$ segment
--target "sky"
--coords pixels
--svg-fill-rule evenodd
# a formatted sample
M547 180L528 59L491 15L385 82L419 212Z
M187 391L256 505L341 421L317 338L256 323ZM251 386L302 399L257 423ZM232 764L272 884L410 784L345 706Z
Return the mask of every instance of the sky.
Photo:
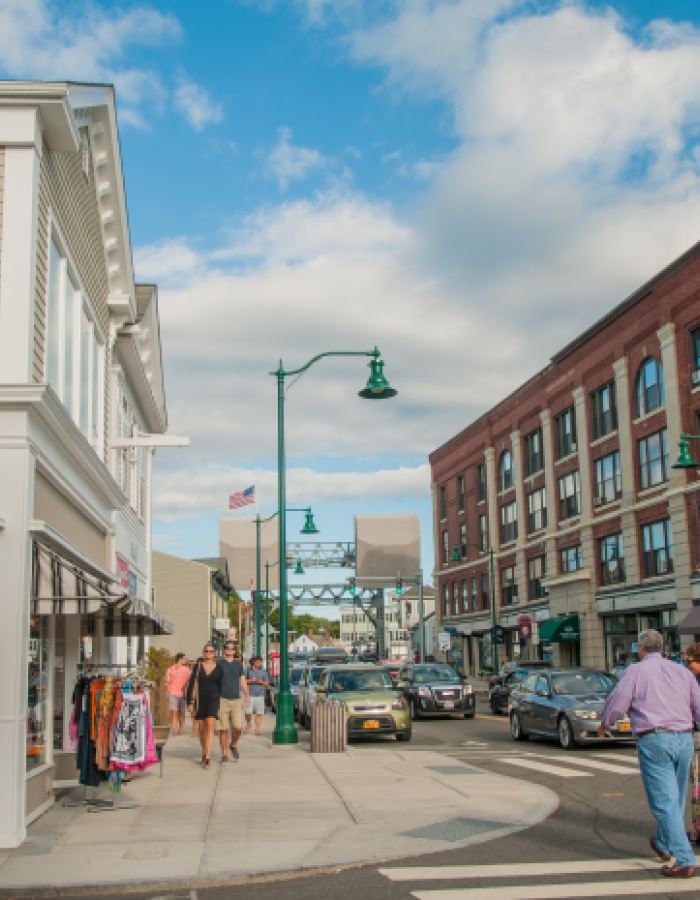
M362 359L324 360L289 390L286 405L289 504L313 507L322 540L352 540L355 513L417 512L421 517L423 565L429 582L433 563L428 454L546 365L551 355L700 238L700 7L685 0L620 0L614 3L499 0L229 0L103 3L0 0L0 76L113 82L116 89L135 268L138 280L158 282L170 432L191 436L190 449L158 451L154 486L154 547L186 558L218 554L218 519L227 513L227 496L257 481L262 513L276 509L276 386L269 374L279 362L293 369L321 351L380 349L397 398L375 405L357 397L369 374ZM289 540L295 539L296 520L290 515Z

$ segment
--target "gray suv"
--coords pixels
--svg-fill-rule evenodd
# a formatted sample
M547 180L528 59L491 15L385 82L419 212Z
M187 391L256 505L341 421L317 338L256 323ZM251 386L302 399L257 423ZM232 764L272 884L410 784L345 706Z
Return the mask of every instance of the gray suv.
M404 666L398 673L397 688L404 696L408 702L412 720L433 715L460 715L466 718L473 718L475 714L475 697L472 686L450 666L442 663L427 663Z

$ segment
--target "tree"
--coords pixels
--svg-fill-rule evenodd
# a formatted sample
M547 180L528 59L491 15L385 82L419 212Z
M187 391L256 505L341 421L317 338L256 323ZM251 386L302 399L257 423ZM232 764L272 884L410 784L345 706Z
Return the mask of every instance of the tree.
M289 603L288 610L288 624L289 630L294 632L296 636L305 635L310 631L316 634L326 631L330 638L338 638L340 633L340 623L306 613L299 615L295 615L293 611L293 606ZM270 624L272 628L279 631L279 610L275 610L270 613Z

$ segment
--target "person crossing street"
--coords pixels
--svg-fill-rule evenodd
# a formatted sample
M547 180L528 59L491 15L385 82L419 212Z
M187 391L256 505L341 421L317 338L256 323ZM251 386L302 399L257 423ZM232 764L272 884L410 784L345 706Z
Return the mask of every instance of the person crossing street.
M239 751L237 745L243 726L243 708L241 694L248 700L248 687L245 676L242 662L236 658L234 641L228 640L224 646L224 657L219 660L218 664L222 671L221 698L216 729L219 733L222 758L222 762L228 762L228 749L230 749L233 759L237 761L239 757Z
M640 662L629 667L607 699L602 712L598 735L604 739L607 730L629 713L632 728L637 738L637 749L642 778L650 809L657 823L657 835L650 838L650 847L665 864L660 871L665 877L688 878L695 876L696 860L685 829L684 818L691 762L693 757L693 727L700 724L700 686L688 669L662 657L663 637L658 631L646 630L639 634L638 642Z

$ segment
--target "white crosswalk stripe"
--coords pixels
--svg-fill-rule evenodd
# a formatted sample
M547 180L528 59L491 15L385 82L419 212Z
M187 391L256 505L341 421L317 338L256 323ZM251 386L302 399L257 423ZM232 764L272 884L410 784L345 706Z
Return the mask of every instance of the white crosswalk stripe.
M636 762L631 760L629 765L625 766L604 761L591 759L580 754L573 759L574 765L586 767L618 774L623 774L632 775L641 773ZM527 758L534 757L552 762L560 763L564 761L558 757L547 756L540 754L534 754L526 753Z
M670 880L660 875L660 862L648 859L621 859L617 860L581 860L565 862L431 867L427 866L384 868L378 871L392 882L411 882L416 885L432 881L502 879L528 879L546 877L585 875L592 876L619 873L629 873L639 877L615 881L586 881L558 884L515 884L490 887L459 887L444 889L412 889L411 894L419 900L568 900L572 898L606 898L622 896L638 896L682 894L700 894L700 879Z
M521 757L515 757L505 758L499 757L496 761L500 763L516 766L557 776L564 778L585 777L591 777L593 773L562 766L556 766L541 762L533 759Z

